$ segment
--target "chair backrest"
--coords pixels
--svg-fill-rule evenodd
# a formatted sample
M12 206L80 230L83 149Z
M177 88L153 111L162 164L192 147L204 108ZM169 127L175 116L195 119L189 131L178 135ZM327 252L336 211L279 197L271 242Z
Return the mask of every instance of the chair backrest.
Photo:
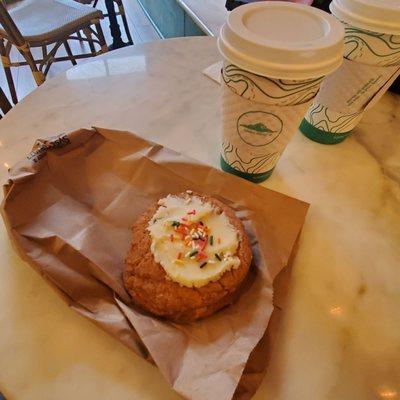
M3 2L0 0L0 22L4 30L7 34L9 40L18 47L23 47L26 43L21 33L10 15Z

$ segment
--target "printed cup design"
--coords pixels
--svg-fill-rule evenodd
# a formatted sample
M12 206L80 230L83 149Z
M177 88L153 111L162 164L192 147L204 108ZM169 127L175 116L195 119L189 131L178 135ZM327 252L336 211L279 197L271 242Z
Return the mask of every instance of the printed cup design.
M395 35L383 34L357 28L345 23L345 50L344 57L347 59L371 65L384 67L398 65L400 64L400 35Z
M279 105L293 105L302 104L313 99L318 92L323 77L312 79L294 81L292 80L274 79L257 75L246 71L234 65L229 64L223 67L222 75L223 80L228 87L235 93L244 98L249 100L266 104Z
M251 111L243 114L237 119L237 132L241 139L247 144L256 147L266 146L275 140L283 130L283 121L276 115L268 112L258 111Z
M400 36L377 33L370 31L359 29L345 23L345 45L344 62L341 67L326 78L314 102L306 114L299 129L310 139L323 143L330 144L338 143L345 139L359 123L366 108L371 106L379 100L400 73Z
M344 115L331 110L324 106L320 104L313 104L307 112L306 117L309 122L315 127L324 131L328 130L333 133L338 134L350 131L352 126L356 124L361 120L362 116L362 112L356 112L349 114Z
M322 78L300 81L293 81L273 79L256 75L243 70L233 65L229 64L223 68L222 97L222 137L221 164L223 169L255 182L260 182L268 178L297 128L309 105L310 101L318 91Z

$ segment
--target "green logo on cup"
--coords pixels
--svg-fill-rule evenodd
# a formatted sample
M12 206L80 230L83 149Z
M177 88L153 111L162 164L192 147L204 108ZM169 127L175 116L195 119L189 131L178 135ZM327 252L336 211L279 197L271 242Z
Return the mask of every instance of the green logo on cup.
M282 131L283 127L283 122L279 117L271 113L259 111L251 111L243 114L238 118L237 127L238 134L245 143L256 147L268 145L276 139Z

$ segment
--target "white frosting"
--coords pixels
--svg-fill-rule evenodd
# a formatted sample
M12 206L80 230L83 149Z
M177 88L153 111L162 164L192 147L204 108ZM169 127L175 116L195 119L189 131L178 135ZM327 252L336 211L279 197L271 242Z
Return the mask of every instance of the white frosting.
M186 195L186 198L169 195L158 202L160 206L149 223L148 228L152 241L151 250L155 260L162 266L166 273L168 278L184 286L198 288L218 279L227 271L240 266L240 260L236 255L239 243L237 230L231 224L227 216L219 211L208 202L203 202L199 197Z

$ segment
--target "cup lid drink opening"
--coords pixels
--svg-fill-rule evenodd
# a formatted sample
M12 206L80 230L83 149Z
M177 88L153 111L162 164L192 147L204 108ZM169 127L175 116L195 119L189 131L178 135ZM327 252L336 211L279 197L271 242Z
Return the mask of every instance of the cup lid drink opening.
M339 19L358 28L386 34L400 35L400 0L333 0L330 6L332 13Z
M278 1L264 1L241 6L230 13L226 22L222 28L218 43L219 49L223 57L238 66L250 72L274 78L290 79L299 80L320 77L328 74L340 66L342 62L344 30L341 23L335 18L322 10L294 3Z

